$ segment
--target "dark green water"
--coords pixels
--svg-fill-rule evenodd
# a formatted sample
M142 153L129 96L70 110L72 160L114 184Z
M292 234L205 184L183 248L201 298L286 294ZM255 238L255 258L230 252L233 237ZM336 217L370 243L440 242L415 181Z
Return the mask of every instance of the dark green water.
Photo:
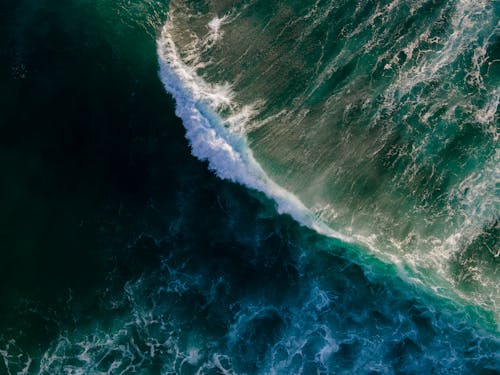
M224 157L215 160L202 150L206 140L175 116L174 100L164 89L172 89L180 113L193 102L210 123L251 164L255 159L239 136L249 132L246 128L227 135L215 112L226 118L259 96L282 110L289 104L275 87L251 87L253 68L261 69L271 51L281 57L295 34L265 33L260 26L278 24L282 14L292 20L310 5L281 3L255 4L247 19L234 19L221 37L230 36L228 47L214 39L213 49L235 64L232 69L251 74L238 77L234 107L211 109L203 95L194 98L189 89L202 87L201 94L214 94L210 82L232 81L232 72L204 67L195 86L177 79L161 58L165 24L173 19L169 6L190 11L194 5L182 2L76 1L5 1L0 8L1 99L0 110L0 254L0 374L157 374L380 373L492 374L500 372L498 324L498 257L490 257L484 247L498 248L497 190L486 183L486 190L469 205L488 209L470 214L484 229L467 247L447 259L443 275L425 263L413 267L405 261L405 248L376 253L363 241L347 243L302 226L288 214L323 232L365 236L371 229L382 238L403 233L399 226L391 232L383 221L369 227L360 215L351 233L325 213L327 228L302 209L315 207L311 197L331 197L331 192L318 193L318 179L310 174L303 177L294 143L304 144L300 137L280 135L280 125L260 126L248 134L249 144L269 176L299 196L306 206L285 205L290 195L251 169L260 182L254 187L244 164L233 163L239 172L235 174ZM498 145L472 125L450 136L458 147L484 140L480 155L463 170L486 174ZM181 44L190 42L185 27L202 34L214 29L205 25L217 14L221 19L233 5L228 2L214 2L200 8L193 21L174 30ZM475 99L481 108L498 86L494 63L483 83L487 88ZM249 37L260 44L260 55L239 66L241 51L231 47L243 48ZM413 22L426 25L426 17L455 4L429 2ZM331 81L350 82L368 62L332 75ZM468 281L463 266L472 264L492 289ZM290 51L311 59L290 67L299 71L320 60L312 51ZM301 106L324 106L324 93L336 92L333 83ZM490 2L483 33L498 20L498 3ZM290 101L302 88L291 72L277 65L291 83ZM260 122L276 110L268 106L259 114L230 120L234 127L255 115ZM358 189L347 199L347 174L335 186L350 203L362 193ZM344 19L335 13L339 23L351 18L350 3L320 2L319 7L337 3L345 7ZM349 113L358 129L334 122L335 126L362 134L363 121L356 122L356 112ZM488 50L488 62L498 58L498 37L494 36ZM364 95L374 96L391 84L388 76ZM382 207L395 224L404 219L388 203ZM450 270L464 277L461 285L446 282ZM456 102L471 97L466 86L452 96ZM409 207L430 188L424 184L415 197L402 202ZM428 105L438 102L445 89L437 85ZM314 38L325 41L331 26L324 26ZM262 130L281 142L259 142ZM458 219L450 224L449 233L459 231L464 223ZM263 74L263 80L279 85L285 78L274 72L275 82ZM423 235L432 236L442 222L434 222ZM311 188L302 195L300 179L306 178ZM312 132L309 143L315 145L322 131ZM423 217L440 206L424 205ZM496 106L489 125L498 127ZM385 198L368 192L363 201ZM357 102L341 91L345 105ZM343 169L355 162L349 153ZM437 147L431 159L447 151ZM242 185L218 178L211 170ZM393 113L390 121L397 122L402 114ZM416 215L409 221L414 227L421 217ZM295 33L308 28L298 22ZM443 124L443 138L452 131ZM460 161L450 153L447 163ZM359 16L369 18L370 6ZM403 111L413 111L410 99ZM351 42L364 44L369 36ZM484 178L495 183L495 173ZM343 49L329 51L334 58ZM223 99L228 90L216 91ZM294 176L281 173L289 167ZM382 191L391 179L384 177ZM417 142L401 130L402 137ZM399 176L397 168L386 173ZM270 160L266 149L276 153ZM269 197L244 185L266 192ZM198 161L192 154L209 162Z

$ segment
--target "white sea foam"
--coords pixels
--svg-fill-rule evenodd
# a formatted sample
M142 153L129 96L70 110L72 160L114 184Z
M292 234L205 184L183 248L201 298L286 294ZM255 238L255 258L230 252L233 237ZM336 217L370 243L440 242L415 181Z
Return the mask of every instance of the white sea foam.
M227 15L225 16L220 18L216 16L208 23L208 26L210 31L209 33L209 37L212 41L216 41L222 37L221 26L227 21L228 17Z
M247 187L263 192L277 203L278 212L288 214L302 224L315 230L324 235L337 238L346 242L353 242L352 238L335 231L322 222L317 220L314 215L297 197L274 182L266 173L254 158L244 136L238 131L230 130L238 127L234 122L247 119L252 110L248 107L237 108L233 101L233 95L229 84L218 85L208 83L198 76L195 69L184 63L171 36L170 23L166 23L158 42L158 50L160 66L160 75L166 90L172 94L176 101L176 113L183 121L186 131L186 136L190 143L193 155L200 159L208 162L209 168L222 178L239 183ZM215 111L226 108L232 110L232 115L228 117L227 124Z
M421 58L421 56L414 56L414 52L422 41L429 43L439 42L439 38L430 38L429 29L407 46L404 50L407 57L407 62L414 60L419 62L407 70L401 71L397 80L386 90L391 93L391 97L398 99L408 93L419 84L423 82L427 82L440 77L440 74L456 60L464 50L477 43L480 38L481 31L486 25L489 29L496 27L493 23L492 11L488 1L483 0L479 1L461 0L456 3L454 12L451 17L451 32L445 40L442 46L437 52L425 51L419 51L430 56L427 58ZM484 44L475 50L473 59L477 69L478 61L482 61L485 50Z

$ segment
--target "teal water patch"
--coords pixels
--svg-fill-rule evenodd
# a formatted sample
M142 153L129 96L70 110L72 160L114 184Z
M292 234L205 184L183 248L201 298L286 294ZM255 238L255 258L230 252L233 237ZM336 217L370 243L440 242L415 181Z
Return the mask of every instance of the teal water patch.
M499 98L497 49L499 13L488 1L426 2L384 1L363 3L335 1L269 3L258 1L204 3L174 0L169 7L168 21L159 39L159 52L164 84L177 100L177 113L184 120L194 155L207 160L217 174L262 191L278 201L278 206L306 225L327 234L366 246L381 259L409 271L408 276L444 297L460 299L497 313L500 294L497 271L499 258L498 215L500 211L498 113Z
M104 286L96 291L99 302L91 322L62 331L37 357L32 358L12 341L3 346L3 357L7 359L12 373L28 364L34 373L116 373L205 374L374 373L421 373L429 370L435 373L495 373L499 365L497 355L500 343L491 319L476 311L446 302L401 282L392 268L372 258L361 260L353 250L302 227L288 217L275 215L273 202L211 177L201 175L191 177L189 183L205 183L209 190L200 188L177 195L178 218L159 238L148 232L132 238L128 246L117 251L122 258ZM196 216L201 202L204 208L204 221ZM45 314L46 321L51 322L55 318ZM145 254L150 254L151 260L145 263ZM480 326L489 321L489 329ZM205 204L208 197L213 204Z

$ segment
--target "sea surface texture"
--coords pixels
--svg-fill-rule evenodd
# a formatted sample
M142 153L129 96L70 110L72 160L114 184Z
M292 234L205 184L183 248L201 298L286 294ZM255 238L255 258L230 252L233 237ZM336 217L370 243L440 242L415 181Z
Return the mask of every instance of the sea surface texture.
M187 1L9 0L0 15L1 44L0 165L4 171L0 188L0 315L0 374L500 374L500 2L493 0L300 0Z

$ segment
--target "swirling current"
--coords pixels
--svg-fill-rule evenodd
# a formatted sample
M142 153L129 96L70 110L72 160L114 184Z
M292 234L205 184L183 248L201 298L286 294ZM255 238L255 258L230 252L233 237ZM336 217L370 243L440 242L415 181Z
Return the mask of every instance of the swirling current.
M189 0L153 1L8 1L1 13L2 87L0 157L5 180L0 186L0 244L4 261L1 268L0 374L496 374L500 372L499 304L500 206L499 114L500 88L500 2L484 0L362 0L271 1Z

